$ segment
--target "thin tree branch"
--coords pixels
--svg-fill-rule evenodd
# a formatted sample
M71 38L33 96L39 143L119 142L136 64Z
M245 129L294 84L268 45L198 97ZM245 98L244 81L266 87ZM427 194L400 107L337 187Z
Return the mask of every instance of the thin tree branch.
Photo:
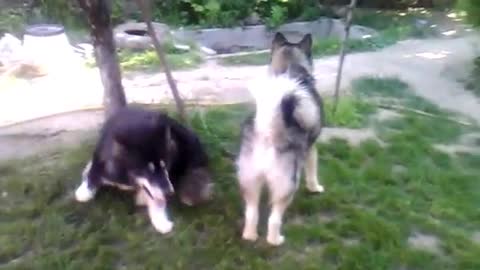
M168 64L166 58L162 45L157 38L155 31L152 25L152 21L149 2L148 0L136 0L138 6L141 11L144 20L147 25L148 32L152 40L154 47L162 65L163 65L165 74L170 88L176 104L177 112L178 112L180 121L185 122L185 109L183 101L180 96L174 79L172 75Z
M353 10L355 9L357 2L357 0L351 0L351 2L348 8L346 15L345 28L345 32L344 39L342 43L341 48L339 62L335 87L335 92L333 109L333 113L335 113L337 108L339 96L340 85L342 76L344 60L345 58L347 48L347 44L349 37L350 30L352 22L353 14Z

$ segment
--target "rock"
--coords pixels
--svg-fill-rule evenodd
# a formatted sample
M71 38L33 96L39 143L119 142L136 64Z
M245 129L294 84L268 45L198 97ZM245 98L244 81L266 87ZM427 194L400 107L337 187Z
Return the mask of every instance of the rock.
M296 22L285 24L272 31L264 25L257 25L241 27L227 28L216 28L195 30L187 29L179 29L171 33L176 40L188 40L197 42L201 46L207 47L214 50L218 53L231 53L240 50L262 50L270 47L274 32L279 31L285 34L288 40L297 41L310 32L315 39L336 38L343 38L345 27L343 21L329 18L321 18L315 21ZM359 39L374 36L378 33L374 30L363 26L353 25L351 28L351 39Z
M247 17L244 21L244 24L247 25L258 25L262 23L261 17L260 17L258 13L254 12L252 14Z
M206 54L209 55L215 55L217 54L215 50L209 48L204 46L200 46L200 50Z
M128 23L121 24L114 28L114 36L117 47L121 48L136 49L144 50L152 47L152 41L147 31L147 27L145 23L131 22L126 22ZM152 24L159 42L163 44L171 38L169 27L165 24L153 22Z
M440 241L437 237L433 235L423 234L422 233L416 232L408 238L408 244L412 247L416 249L422 250L436 254L441 254L440 245Z
M4 66L9 66L15 63L22 61L24 58L24 52L21 40L10 34L6 33L0 40L0 64Z
M94 49L93 45L86 43L79 43L74 46L76 52L82 54L84 58L90 58L94 57Z
M173 45L176 49L187 52L191 50L191 47L189 45L179 44L176 43Z

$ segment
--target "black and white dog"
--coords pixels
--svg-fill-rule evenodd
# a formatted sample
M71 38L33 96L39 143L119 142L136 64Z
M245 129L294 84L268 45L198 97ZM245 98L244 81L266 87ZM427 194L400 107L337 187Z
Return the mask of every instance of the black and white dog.
M207 201L212 197L213 185L208 167L208 157L201 142L194 132L186 128L162 112L154 111L131 107L122 109L106 121L100 133L100 137L93 154L92 158L83 171L81 185L76 189L75 196L77 201L84 202L91 200L102 185L110 185L122 189L136 192L136 205L146 205L152 223L156 230L163 234L172 231L173 225L167 215L167 198L175 193L176 189L182 202L190 206Z
M307 189L312 192L323 192L324 188L318 183L317 172L317 153L314 145L323 125L323 117L322 101L315 87L315 81L312 75L312 64L311 53L312 39L310 34L304 36L300 43L290 43L282 34L277 33L273 39L270 72L249 85L249 89L256 101L256 113L243 124L240 152L236 162L238 179L241 191L245 204L245 223L243 233L243 238L254 242L258 237L257 230L260 196L263 185L268 186L272 207L268 222L267 242L273 245L280 245L285 241L281 233L281 226L284 213L291 202L298 187L302 168L305 167L305 176Z

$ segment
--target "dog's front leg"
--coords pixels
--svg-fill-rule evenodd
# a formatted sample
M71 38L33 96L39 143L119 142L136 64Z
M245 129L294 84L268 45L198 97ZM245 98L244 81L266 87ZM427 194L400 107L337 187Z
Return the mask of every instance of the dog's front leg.
M76 189L75 194L75 199L79 202L85 202L89 201L93 199L97 191L100 182L98 178L99 178L98 173L97 174L95 170L92 174L92 161L89 161L84 169L82 173L82 181L79 187Z
M135 204L138 206L146 206L148 202L149 197L143 189L139 189L136 193L135 198Z
M165 203L161 203L157 202L150 198L148 199L147 200L147 204L149 216L152 224L157 231L163 234L169 233L173 228L173 222L169 220L167 213L167 204Z

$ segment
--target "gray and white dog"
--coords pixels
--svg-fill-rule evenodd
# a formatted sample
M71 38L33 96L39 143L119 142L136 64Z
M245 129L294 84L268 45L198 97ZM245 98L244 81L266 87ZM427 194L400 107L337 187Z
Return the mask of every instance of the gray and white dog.
M282 220L284 213L291 202L298 187L302 168L305 168L305 177L307 189L312 192L323 192L324 188L318 183L317 172L317 154L314 144L321 131L324 122L322 101L315 87L315 80L312 75L313 68L311 55L312 39L310 34L305 35L299 43L290 43L281 33L276 33L272 43L271 61L269 73L255 81L249 86L249 90L255 99L256 105L255 114L248 118L243 125L240 150L236 163L237 167L237 175L241 191L245 204L245 223L242 238L253 242L258 238L257 229L259 214L259 204L260 196L263 185L268 187L272 206L268 222L267 242L272 245L281 245L285 240L281 233Z

